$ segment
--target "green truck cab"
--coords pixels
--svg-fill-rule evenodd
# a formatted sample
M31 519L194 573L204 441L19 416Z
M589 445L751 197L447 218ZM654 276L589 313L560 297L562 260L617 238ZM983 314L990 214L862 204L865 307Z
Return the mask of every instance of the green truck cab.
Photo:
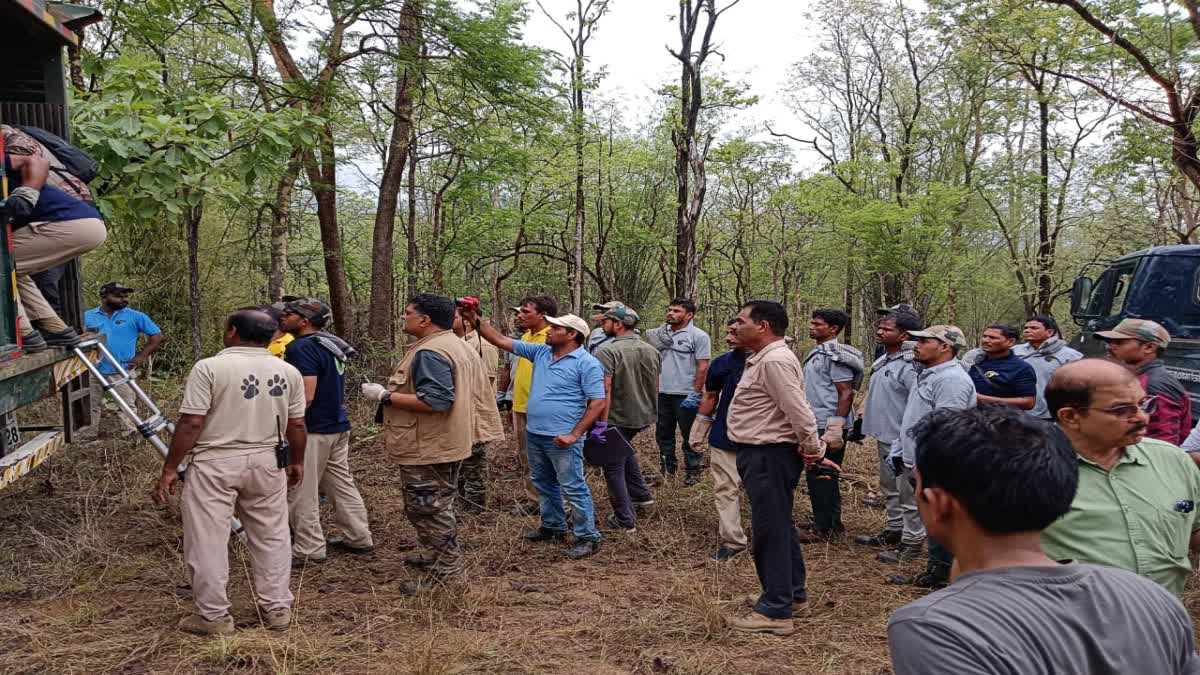
M31 355L21 352L16 321L16 290L9 224L0 219L0 490L8 486L94 426L89 370L73 352L55 348ZM35 126L70 139L67 86L64 58L65 48L79 45L76 29L99 20L97 9L40 0L0 0L0 124ZM82 333L83 313L79 263L74 261L61 283L62 318ZM17 411L37 401L57 396L62 422L18 425Z
M1194 410L1200 410L1200 245L1175 245L1150 248L1125 255L1109 263L1095 266L1103 268L1095 279L1089 276L1085 267L1073 284L1071 296L1071 315L1083 329L1071 345L1088 356L1104 356L1104 343L1093 335L1097 331L1108 330L1125 318L1149 319L1158 322L1168 330L1173 338L1163 357L1168 370L1188 389Z

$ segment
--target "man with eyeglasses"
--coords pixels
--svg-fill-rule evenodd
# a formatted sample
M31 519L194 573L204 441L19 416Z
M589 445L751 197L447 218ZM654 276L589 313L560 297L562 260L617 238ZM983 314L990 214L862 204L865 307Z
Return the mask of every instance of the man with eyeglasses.
M1137 319L1125 319L1111 330L1094 333L1096 337L1104 340L1109 358L1124 365L1134 372L1142 388L1156 399L1145 434L1151 438L1162 440L1175 445L1183 445L1191 430L1192 420L1191 401L1187 391L1182 384L1166 367L1161 358L1170 342L1170 334L1163 326L1153 321Z
M1200 475L1186 453L1173 445L1145 436L1157 397L1148 397L1134 374L1117 364L1099 359L1084 359L1058 368L1044 392L1049 410L1072 444L1079 458L1079 485L1070 510L1042 533L1043 549L1053 559L1100 564L1126 569L1153 580L1180 597L1192 569L1188 555L1200 547Z

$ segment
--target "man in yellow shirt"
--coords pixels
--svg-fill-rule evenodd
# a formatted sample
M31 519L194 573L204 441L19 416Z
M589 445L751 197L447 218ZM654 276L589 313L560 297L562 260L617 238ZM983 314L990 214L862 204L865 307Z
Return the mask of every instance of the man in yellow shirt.
M513 385L513 424L517 447L518 460L525 477L524 488L526 504L518 504L514 509L514 513L521 515L537 510L538 495L531 482L526 443L526 412L532 380L533 363L526 359L517 357ZM520 341L545 345L547 335L551 327L545 317L558 315L558 307L555 299L547 295L531 295L522 299L517 306L517 321L525 330Z
M268 351L274 356L278 358L283 359L285 355L287 346L295 339L293 335L285 331L277 329L271 341L267 347ZM283 311L286 306L286 302L277 302L270 305L262 306L260 309L268 314L279 324L282 318Z

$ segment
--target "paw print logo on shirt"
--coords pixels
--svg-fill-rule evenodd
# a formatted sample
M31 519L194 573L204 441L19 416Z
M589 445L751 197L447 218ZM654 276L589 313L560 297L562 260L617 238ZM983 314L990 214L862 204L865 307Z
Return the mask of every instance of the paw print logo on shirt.
M277 374L269 379L266 384L269 387L268 392L271 396L278 397L284 395L287 389L287 383L281 375Z
M243 381L241 388L242 389L244 398L248 400L255 398L260 393L259 382L255 375L249 374Z

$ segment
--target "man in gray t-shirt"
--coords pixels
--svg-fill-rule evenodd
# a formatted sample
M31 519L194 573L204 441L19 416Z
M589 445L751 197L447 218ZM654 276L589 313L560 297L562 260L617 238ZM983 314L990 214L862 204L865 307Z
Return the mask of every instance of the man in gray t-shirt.
M896 610L888 624L889 650L895 675L981 674L1018 675L1151 673L1169 675L1199 672L1190 617L1176 598L1156 583L1120 569L1078 564L1058 564L1041 552L1040 531L1070 510L1078 479L1078 459L1069 441L1057 429L1008 406L988 405L970 410L936 410L914 426L916 488L923 496L918 502L929 532L952 551L971 552L959 557L960 573L950 586Z
M687 485L693 485L701 479L704 458L691 449L688 439L702 395L706 375L711 356L711 344L709 336L692 322L697 308L692 301L676 297L668 306L666 324L646 332L646 341L659 350L661 358L661 374L659 380L656 434L664 474L673 474L677 471L676 446L676 428L681 432Z
M804 357L803 370L805 396L815 417L819 433L827 447L826 457L839 465L844 461L846 429L850 428L854 393L854 381L862 376L862 355L857 353L857 373L846 357L858 351L841 344L836 340L850 320L846 313L836 309L817 309L811 313L809 337L816 341L816 346ZM799 537L800 543L814 543L825 540L842 532L840 481L809 470L805 476L813 513L813 528Z

